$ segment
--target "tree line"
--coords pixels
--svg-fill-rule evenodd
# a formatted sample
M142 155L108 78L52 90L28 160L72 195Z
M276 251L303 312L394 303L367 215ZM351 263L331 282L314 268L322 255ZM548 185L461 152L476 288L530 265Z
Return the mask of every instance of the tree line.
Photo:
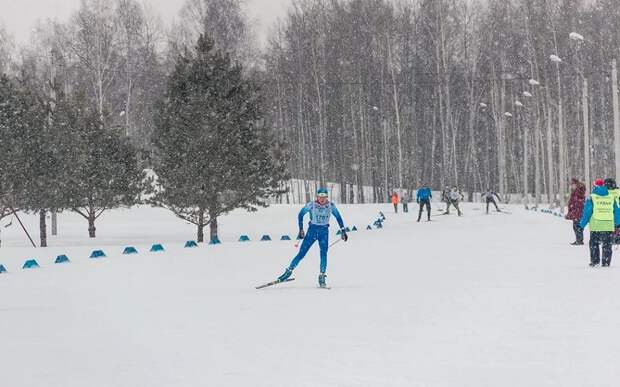
M543 195L561 202L566 194L569 177L584 178L584 121L588 130L591 177L614 175L613 124L611 66L620 46L620 3L610 0L410 0L295 0L284 19L275 27L265 54L264 80L271 100L270 123L291 148L289 167L293 176L305 179L341 183L341 201L346 202L355 196L363 201L385 201L393 188L411 189L425 182L435 188L456 185L465 191L478 192L491 188L504 193L523 193L540 202ZM372 197L364 197L363 185L374 187ZM583 94L583 79L590 81ZM576 32L582 39L571 39Z
M0 70L5 74L3 95L26 110L6 109L6 123L20 114L29 130L19 131L16 126L2 125L2 192L20 208L46 213L71 208L79 211L90 221L111 206L88 202L94 188L132 187L127 194L106 194L119 206L147 198L197 225L199 238L207 224L216 235L218 213L237 206L254 208L255 198L283 192L286 173L304 184L307 196L312 184L340 183L339 202L383 202L394 188L411 190L422 183L437 189L453 184L470 193L491 188L505 194L518 192L538 203L545 197L562 203L569 177L608 176L614 174L614 76L611 68L620 46L620 5L611 0L293 0L285 17L273 26L266 49L260 50L241 0L187 0L175 25L166 29L153 11L136 0L85 0L67 22L40 21L28 46L16 47L0 27ZM105 163L126 161L127 182L110 179L103 171L116 172L120 167L77 169L81 165L95 165L101 157ZM258 183L225 168L241 164L254 167ZM185 194L164 193L156 184L185 185ZM243 180L255 188L232 188L216 179L225 175L232 186ZM142 183L146 167L154 170L159 182ZM191 193L202 198L179 204L163 202L180 199ZM273 180L258 170L274 166ZM91 143L113 148L99 154ZM9 176L36 176L11 183ZM259 161L245 158L249 148ZM46 198L30 199L39 189ZM216 67L222 79L212 83ZM238 152L237 156L225 147L231 143ZM230 151L218 158L218 148ZM21 145L30 152L14 151ZM210 64L198 63L208 56Z

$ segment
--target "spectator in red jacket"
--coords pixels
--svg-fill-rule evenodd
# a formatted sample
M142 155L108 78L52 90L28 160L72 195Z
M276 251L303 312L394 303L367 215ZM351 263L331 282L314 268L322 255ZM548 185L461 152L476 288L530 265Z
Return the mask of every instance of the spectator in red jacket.
M568 205L568 211L566 217L567 220L573 220L573 228L576 238L572 245L583 245L583 230L579 226L580 219L581 219L584 207L586 192L586 186L574 177L571 181L571 193Z

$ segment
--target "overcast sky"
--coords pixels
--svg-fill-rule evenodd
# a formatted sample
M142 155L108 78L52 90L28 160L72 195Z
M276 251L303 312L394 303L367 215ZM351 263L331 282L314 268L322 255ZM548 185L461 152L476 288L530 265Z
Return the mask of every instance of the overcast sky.
M18 44L28 43L30 32L36 20L49 18L66 21L71 13L78 7L80 0L0 0L0 21L13 36ZM250 16L257 19L260 23L260 29L257 29L263 39L270 25L278 18L283 16L291 0L246 0ZM152 5L166 23L170 23L174 19L185 0L144 0Z

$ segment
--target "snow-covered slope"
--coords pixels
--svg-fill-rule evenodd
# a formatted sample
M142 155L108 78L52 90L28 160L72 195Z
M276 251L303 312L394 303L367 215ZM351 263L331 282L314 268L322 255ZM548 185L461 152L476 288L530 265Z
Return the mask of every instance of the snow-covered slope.
M511 208L512 214L484 215L479 204L465 205L465 216L436 216L433 222L416 223L414 213L393 215L388 205L340 206L346 223L365 227L382 209L388 217L384 229L351 233L350 242L336 244L330 252L328 278L332 290L317 290L318 250L316 246L295 273L296 281L259 291L253 287L273 279L284 269L296 251L293 242L235 242L242 233L255 240L267 233L274 237L295 233L297 207L277 206L254 213L236 212L220 221L222 245L184 249L183 243L194 236L194 229L161 210L144 207L112 212L101 219L96 241L86 239L86 222L72 215L60 215L60 236L50 239L50 249L30 249L15 226L4 230L0 261L10 272L0 275L0 378L3 386L108 386L529 386L616 386L620 376L615 360L619 358L620 272L617 268L589 269L586 247L571 247L571 224L553 216ZM21 271L24 259L36 256L42 268ZM103 248L109 257L95 261L87 258L93 248ZM123 256L120 251L128 244L138 247L140 255ZM54 257L65 252L73 262L54 266ZM148 247L158 241L167 249L162 253L148 253ZM37 217L26 217L31 231L36 231Z

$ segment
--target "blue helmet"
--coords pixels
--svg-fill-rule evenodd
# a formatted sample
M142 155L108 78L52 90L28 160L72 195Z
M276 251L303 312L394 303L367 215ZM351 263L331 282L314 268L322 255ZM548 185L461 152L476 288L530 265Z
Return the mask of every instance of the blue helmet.
M316 193L317 197L328 197L328 190L325 188L319 188Z

